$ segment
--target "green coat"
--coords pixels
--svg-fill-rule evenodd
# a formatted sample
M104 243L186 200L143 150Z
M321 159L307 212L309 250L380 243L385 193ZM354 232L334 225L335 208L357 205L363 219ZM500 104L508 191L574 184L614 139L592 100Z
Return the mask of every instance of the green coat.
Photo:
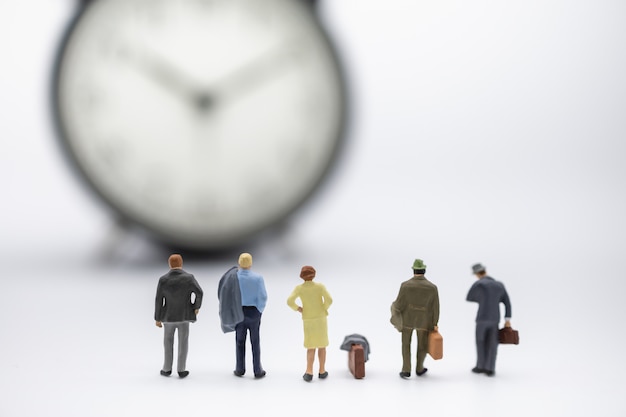
M391 322L397 330L408 329L432 330L438 324L439 316L439 300L437 287L429 281L422 275L418 275L402 283L397 297L391 307L392 316Z

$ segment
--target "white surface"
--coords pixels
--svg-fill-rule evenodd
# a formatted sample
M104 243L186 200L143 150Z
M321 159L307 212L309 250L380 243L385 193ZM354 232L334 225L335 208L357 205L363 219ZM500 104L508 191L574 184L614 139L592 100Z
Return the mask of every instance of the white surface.
M191 330L190 375L186 380L160 378L161 333L151 321L157 277L164 272L166 255L131 237L118 246L118 255L103 263L102 249L111 225L107 212L91 199L67 168L51 132L47 104L48 77L54 48L74 3L67 1L1 1L0 6L0 92L0 186L3 191L0 236L3 329L0 350L5 365L0 375L0 416L163 416L181 412L280 415L354 412L408 412L418 404L422 415L495 417L511 406L509 415L622 416L626 413L623 344L624 291L625 181L626 40L625 5L618 1L571 2L548 0L517 3L497 1L327 1L323 13L340 43L352 81L355 109L351 140L340 169L317 200L300 214L284 238L253 249L256 270L265 275L270 298L262 326L263 361L269 376L261 381L233 378L234 338L219 331L215 293L217 278L235 259L188 259L184 267L197 276L206 293L206 303ZM388 322L390 305L415 256L425 259L429 278L439 286L442 306L440 325L446 346L442 361L427 360L428 376L404 382L397 375L401 363L399 335ZM514 307L513 325L520 330L521 345L500 347L497 376L492 379L469 373L474 361L473 320L476 306L463 301L471 282L470 264L480 261L508 287ZM313 264L335 299L330 316L329 379L306 384L300 379L305 366L299 317L284 304L303 264ZM340 342L353 331L367 336L373 348L364 381L350 378Z

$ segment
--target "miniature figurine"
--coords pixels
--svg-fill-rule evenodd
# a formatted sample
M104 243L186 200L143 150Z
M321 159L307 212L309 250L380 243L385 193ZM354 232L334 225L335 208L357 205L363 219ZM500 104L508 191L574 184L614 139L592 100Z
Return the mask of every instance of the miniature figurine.
M325 368L326 358L326 348L329 343L328 337L327 320L328 310L333 300L323 284L312 282L316 275L316 270L311 266L303 266L301 270L300 276L305 282L295 287L293 291L287 300L288 306L294 310L300 312L302 316L304 333L304 346L307 350L307 364L303 379L307 382L311 382L313 375L313 367L316 350L318 351L319 367L318 377L321 379L327 378L328 374ZM300 306L295 302L298 297L302 305Z
M164 327L164 363L160 373L164 376L170 376L172 371L173 357L174 333L178 332L178 349L177 368L180 379L189 375L186 365L188 350L189 322L196 322L196 317L202 304L203 291L193 275L186 272L182 269L183 262L181 254L172 254L167 261L171 271L159 278L156 294L154 315L157 327Z
M267 302L267 295L263 276L251 270L252 262L252 256L248 253L243 253L239 255L238 268L234 267L225 273L220 282L218 289L218 297L220 301L220 316L222 329L225 333L234 330L236 334L236 366L233 374L239 377L244 375L246 371L245 353L247 336L249 331L252 351L254 378L262 378L267 374L261 365L260 331L261 318Z
M402 371L398 374L403 378L409 378L411 374L411 341L414 328L418 336L416 375L421 377L429 370L423 366L428 349L428 334L438 325L439 315L439 299L437 287L424 277L426 266L421 259L415 259L413 266L414 277L402 283L397 297L391 307L392 315L391 322L397 330L402 333L402 356L403 360Z
M471 287L467 295L466 301L477 302L479 305L476 320L476 335L477 357L476 365L471 371L475 373L483 373L488 376L493 376L495 373L495 367L499 337L500 303L503 303L505 307L505 327L511 327L510 321L512 310L508 294L503 284L487 275L486 268L479 263L472 266L472 271L478 279Z
M365 337L359 334L352 334L345 337L340 349L348 351L348 366L351 373L355 379L360 379L365 377L365 364L368 360L370 351L369 343Z

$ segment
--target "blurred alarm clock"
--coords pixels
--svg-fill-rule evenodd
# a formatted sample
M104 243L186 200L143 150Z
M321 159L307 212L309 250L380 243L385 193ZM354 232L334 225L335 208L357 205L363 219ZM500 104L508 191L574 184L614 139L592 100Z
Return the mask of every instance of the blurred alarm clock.
M337 159L345 134L347 110L346 84L336 52L316 13L316 2L308 0L83 0L65 33L55 61L52 92L54 121L62 144L73 165L92 190L125 222L136 225L164 244L202 250L219 249L241 244L283 221L313 196Z

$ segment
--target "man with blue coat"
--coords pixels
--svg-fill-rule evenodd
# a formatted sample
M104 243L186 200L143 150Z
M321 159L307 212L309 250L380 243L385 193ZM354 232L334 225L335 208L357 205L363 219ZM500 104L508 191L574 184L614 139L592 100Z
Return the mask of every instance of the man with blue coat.
M230 269L221 281L218 295L221 304L220 309L221 322L223 331L230 331L233 327L236 334L236 366L233 374L240 377L246 373L246 364L245 355L247 334L250 333L250 340L252 351L253 372L255 378L262 378L267 374L261 365L260 331L261 318L267 302L267 294L264 282L263 276L251 270L252 262L252 256L248 253L243 253L239 255L238 269ZM235 294L239 286L239 294ZM229 296L228 292L235 293Z

